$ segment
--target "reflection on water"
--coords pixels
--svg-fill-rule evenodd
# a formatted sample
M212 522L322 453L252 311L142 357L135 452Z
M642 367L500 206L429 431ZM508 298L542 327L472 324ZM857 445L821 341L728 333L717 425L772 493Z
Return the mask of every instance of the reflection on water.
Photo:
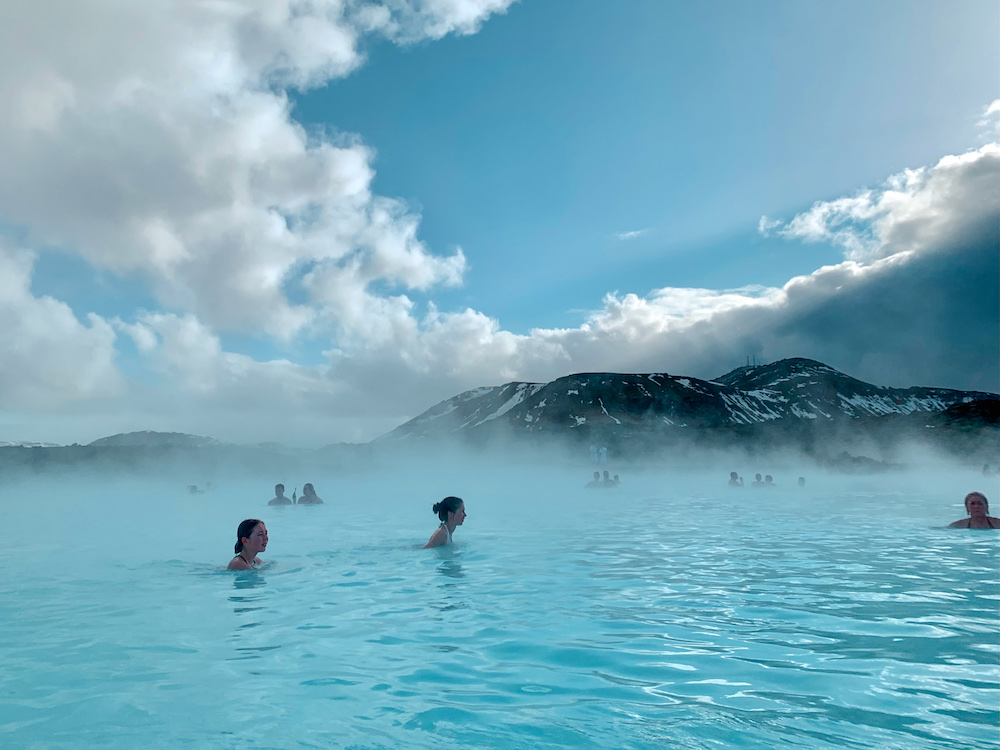
M234 573L233 580L233 587L238 590L259 588L267 583L262 571L258 570L245 570L243 571L231 571Z
M233 603L233 611L239 618L231 640L242 643L242 637L246 631L264 625L264 620L258 613L265 611L265 597L264 588L267 582L261 570L245 570L243 571L232 571L233 579L232 586L238 592L252 592L259 590L255 593L234 593L229 596L229 601ZM237 646L235 650L241 654L240 659L257 658L256 652L278 647L243 647Z
M461 552L454 546L445 546L430 551L440 560L435 568L438 575L443 577L437 588L438 593L429 606L441 613L467 608L467 598L462 588L466 585L460 581L466 577L460 559Z
M436 570L439 574L452 579L460 579L465 577L460 561L456 559L452 559L442 561Z

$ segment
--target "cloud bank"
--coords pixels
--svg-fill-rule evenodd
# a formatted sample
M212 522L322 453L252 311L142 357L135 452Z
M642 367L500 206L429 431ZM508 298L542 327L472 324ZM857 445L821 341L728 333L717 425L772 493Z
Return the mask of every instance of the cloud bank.
M374 193L374 150L355 134L308 134L294 119L288 93L348 75L364 63L365 41L382 38L402 45L476 31L511 0L261 2L254 3L152 2L133 7L99 2L10 2L0 7L0 95L10 108L0 128L0 223L17 228L19 240L0 243L0 322L9 332L0 346L0 439L86 440L127 429L164 429L205 433L233 440L280 440L316 445L339 440L367 440L463 389L512 380L544 381L577 371L665 371L715 377L746 358L814 357L857 376L887 385L923 384L995 390L998 377L998 223L1000 150L995 143L890 177L882 186L823 203L785 221L761 217L760 232L795 242L827 242L843 247L845 260L774 288L660 289L648 295L609 294L578 328L511 333L481 311L417 306L408 294L461 285L467 265L462 249L434 252L419 239L420 217L404 202ZM33 259L54 249L79 256L95 269L143 284L160 306L108 320L90 313L81 321L64 302L31 293ZM319 365L257 360L222 344L230 333L264 335L278 342L320 338L328 342ZM120 361L125 348L136 350L143 372L126 371Z

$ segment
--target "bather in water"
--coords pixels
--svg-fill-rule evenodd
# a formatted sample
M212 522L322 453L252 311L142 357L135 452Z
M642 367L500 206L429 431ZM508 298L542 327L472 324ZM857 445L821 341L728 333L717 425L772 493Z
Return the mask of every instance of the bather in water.
M984 494L974 491L967 495L964 502L969 518L961 519L950 524L947 528L978 529L1000 529L1000 519L988 515L988 501Z
M312 483L306 483L303 487L303 492L302 496L298 498L298 504L323 504L323 500L317 496L314 487Z
M265 550L268 542L268 536L265 524L260 519L246 519L239 524L237 531L237 541L235 545L235 555L228 565L226 570L250 570L264 563L257 555Z
M452 544L452 535L456 527L463 524L466 517L464 502L461 498L450 496L445 498L440 502L433 505L432 509L438 516L441 522L440 526L431 536L424 549Z

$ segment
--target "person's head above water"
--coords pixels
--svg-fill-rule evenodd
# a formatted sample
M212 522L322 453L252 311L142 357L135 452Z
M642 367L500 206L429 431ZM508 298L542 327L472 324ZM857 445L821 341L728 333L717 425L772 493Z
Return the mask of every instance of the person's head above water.
M593 476L594 480L598 480L602 477L601 476L599 471L594 471Z
M735 470L730 473L730 479L733 480L737 480L738 478L738 474Z
M276 496L279 496L283 494L285 489L284 485L279 483L280 484L276 484L274 489Z
M265 524L260 519L246 519L240 523L237 529L237 539L234 550L235 555L227 566L227 570L250 570L263 562L257 557L258 553L262 552L267 548L268 536Z
M987 515L989 510L988 505L988 501L984 494L977 491L969 493L965 498L964 503L965 507L969 515Z
M442 523L454 522L456 526L461 524L465 519L464 502L461 498L450 496L432 506L433 512L437 514Z
M307 483L303 485L303 495L312 495L316 494L314 487L312 483Z
M759 482L762 478L762 475L759 473L758 472L755 476L755 480Z
M256 553L258 551L263 551L267 543L267 533L266 528L262 521L258 519L246 519L239 524L237 531L237 539L234 551L237 555L245 549L254 548Z
M1000 520L989 515L988 501L983 493L975 491L967 494L964 499L964 505L967 513L967 517L949 524L948 528L987 529L1000 529Z

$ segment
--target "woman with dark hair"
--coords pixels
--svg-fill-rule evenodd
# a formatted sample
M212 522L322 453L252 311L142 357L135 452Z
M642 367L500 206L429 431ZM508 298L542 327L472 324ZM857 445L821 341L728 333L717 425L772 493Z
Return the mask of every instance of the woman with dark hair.
M1000 519L988 515L988 501L984 494L979 492L971 492L965 498L964 502L969 518L959 520L950 524L947 528L980 529L1000 529Z
M440 526L431 536L424 549L452 544L452 535L456 527L463 524L466 517L464 502L461 498L450 496L432 506L433 512L437 514L441 522Z
M264 562L258 558L257 554L265 550L268 542L268 536L265 524L257 519L246 519L239 524L237 531L237 540L235 546L235 555L228 565L227 570L250 570Z
M317 496L314 487L312 483L306 483L303 487L303 492L302 496L298 498L298 504L323 504L323 500Z

